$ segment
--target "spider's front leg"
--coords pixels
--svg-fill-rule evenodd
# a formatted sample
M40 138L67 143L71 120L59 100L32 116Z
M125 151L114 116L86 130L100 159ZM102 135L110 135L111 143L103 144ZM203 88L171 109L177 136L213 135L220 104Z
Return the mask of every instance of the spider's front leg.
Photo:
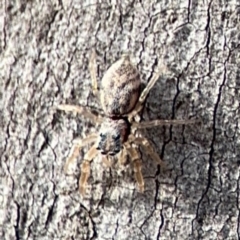
M142 173L141 168L142 170L142 162L140 158L140 156L137 149L130 144L127 144L126 148L129 155L133 164L134 175L137 183L138 185L139 191L143 193L144 191L144 182Z
M92 134L83 139L84 140L77 138L78 139L74 139L72 148L68 157L65 164L64 168L64 172L66 173L68 169L70 164L79 156L80 148L81 148L93 142L97 139L97 134Z
M122 166L126 165L127 159L127 151L125 147L123 147L123 148L118 156L118 163L121 167Z
M92 160L97 154L98 152L95 145L93 145L86 154L82 163L81 168L81 174L79 180L79 190L81 195L84 196L86 192L86 187L88 179L90 175L90 164Z
M89 176L90 172L90 161L94 158L97 153L97 151L95 145L87 152L87 153L81 166L81 169L82 173L79 180L79 190L82 195L84 195L86 186L85 186ZM96 140L97 136L97 134L92 134L82 140L80 139L75 139L74 142L71 152L69 156L66 161L64 168L64 172L66 173L68 169L70 164L79 156L80 148L83 147L88 144L91 143Z
M155 151L151 144L150 143L147 138L141 137L135 137L134 135L130 135L129 137L129 141L136 143L134 144L142 145L146 152L152 159L156 161L156 163L160 165L164 168L165 167L165 163L163 161Z
M112 165L112 163L111 163L106 155L101 155L101 159L105 167L110 168Z

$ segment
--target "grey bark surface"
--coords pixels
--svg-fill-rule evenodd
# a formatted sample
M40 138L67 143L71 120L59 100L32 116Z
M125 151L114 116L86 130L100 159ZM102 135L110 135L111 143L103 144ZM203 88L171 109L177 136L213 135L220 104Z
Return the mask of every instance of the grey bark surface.
M240 10L238 1L72 1L46 1L0 1L0 50L0 157L0 239L112 239L116 240L131 239L240 239L240 202L239 198L240 186L240 132L239 128L240 84L240 58L239 54L240 24L239 16ZM118 59L122 52L129 51L141 74L142 82L146 85L155 70L158 61L163 61L169 72L164 73L152 90L146 102L142 116L143 120L154 119L202 119L202 125L170 126L162 126L145 131L147 138L151 140L157 152L166 163L164 172L141 150L143 162L143 173L146 187L144 194L138 193L130 164L120 171L118 168L106 169L98 157L92 163L87 195L84 199L79 195L78 188L81 160L87 148L84 148L77 161L72 164L67 175L62 171L74 138L86 136L90 132L98 131L98 127L82 117L54 110L54 106L62 103L77 104L90 107L98 111L102 111L99 102L91 93L91 81L88 69L88 57L92 48L97 49L98 75L98 82L111 64Z

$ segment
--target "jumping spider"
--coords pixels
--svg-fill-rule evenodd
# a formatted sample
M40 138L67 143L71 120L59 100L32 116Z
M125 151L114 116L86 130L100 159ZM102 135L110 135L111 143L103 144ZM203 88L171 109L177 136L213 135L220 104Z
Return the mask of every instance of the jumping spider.
M136 118L137 114L142 110L143 104L149 92L159 78L163 69L159 69L153 76L143 91L140 94L140 85L141 83L139 71L132 64L129 56L125 54L107 70L101 81L100 98L101 103L105 116L99 114L95 114L90 110L83 106L65 105L58 105L57 109L65 111L80 113L80 114L101 125L99 133L92 134L81 140L77 138L74 142L71 153L66 162L65 167L65 171L67 171L69 164L78 157L80 148L90 143L94 143L85 155L81 167L81 173L79 181L79 190L82 195L85 194L87 182L90 174L90 163L96 156L99 151L102 155L104 163L109 164L108 157L117 155L116 156L120 164L125 162L126 157L128 154L132 162L136 181L140 192L144 192L144 181L141 171L142 165L137 146L141 145L149 156L159 164L162 164L162 161L147 139L140 134L136 135L137 129L150 128L156 126L167 124L181 124L192 123L195 121L189 120L156 120L143 122L139 122ZM98 93L96 65L96 53L93 51L89 60L89 69L92 81L93 94L97 97Z

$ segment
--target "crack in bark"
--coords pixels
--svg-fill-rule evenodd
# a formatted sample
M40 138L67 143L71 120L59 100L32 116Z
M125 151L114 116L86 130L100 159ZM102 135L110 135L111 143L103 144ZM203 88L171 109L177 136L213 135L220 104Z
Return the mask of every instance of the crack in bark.
M208 182L206 187L197 205L196 218L195 220L200 219L200 207L204 199L207 198L208 192L211 185L212 179L213 164L214 160L214 155L215 151L214 147L216 139L216 135L217 135L216 129L217 113L220 102L221 102L222 90L223 89L225 85L227 80L226 75L226 62L228 62L230 55L230 53L224 64L224 70L223 79L221 84L219 88L217 99L214 107L213 116L213 127L212 133L213 131L211 143L210 145L209 158L208 166L209 164L208 171Z
M16 240L20 240L21 238L21 233L20 235L21 230L19 229L20 219L20 206L15 200L14 202L17 208L17 217L16 222L14 226L15 230L15 234Z

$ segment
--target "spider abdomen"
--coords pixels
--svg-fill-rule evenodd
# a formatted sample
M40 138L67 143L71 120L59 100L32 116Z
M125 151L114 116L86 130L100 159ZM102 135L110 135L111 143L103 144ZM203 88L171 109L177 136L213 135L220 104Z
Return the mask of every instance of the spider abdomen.
M137 68L133 66L128 55L124 55L121 59L114 63L107 71L102 79L101 86L101 101L102 107L106 115L110 117L117 117L129 113L135 106L138 100L140 91L140 76Z

